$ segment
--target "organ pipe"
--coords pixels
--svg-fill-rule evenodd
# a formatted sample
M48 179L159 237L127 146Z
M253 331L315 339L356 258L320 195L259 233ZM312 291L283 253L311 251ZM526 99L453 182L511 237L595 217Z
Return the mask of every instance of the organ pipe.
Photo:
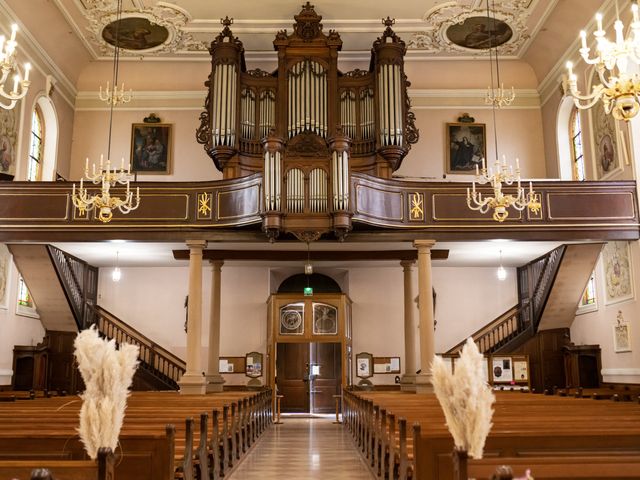
M380 134L380 142L382 146L401 146L403 139L403 120L402 111L404 98L401 93L401 86L402 86L400 65L392 64L384 64L380 66L378 74L378 93L380 124L379 128Z
M287 211L290 213L303 213L304 207L304 173L299 169L295 168L287 171Z
M265 207L266 211L279 211L281 194L280 195L281 178L280 174L281 170L281 153L278 151L274 152L266 151L264 155L264 180L265 202Z
M259 132L260 138L266 137L272 128L275 128L275 94L273 90L269 89L261 92L259 100Z
M335 211L343 211L348 209L349 205L349 170L348 151L332 151L332 177L333 199L333 207Z
M227 146L232 147L235 143L236 95L237 75L236 66L227 64L217 64L215 68L213 76L213 85L212 89L214 93L211 126L213 142L215 146Z
M351 90L346 90L341 95L340 107L342 131L350 138L355 138L356 132L356 98L355 93Z
M326 94L327 84L327 76L325 68L318 62L307 59L293 65L288 74L288 87L287 96L289 104L287 109L288 113L287 129L289 138L293 137L305 131L311 132L323 137L327 135L327 98Z
M242 137L246 139L253 139L255 135L255 112L256 104L254 92L248 88L243 88L241 96L241 129Z
M327 211L327 173L322 169L315 169L310 172L310 186L309 190L310 206L310 211L313 213L323 213Z

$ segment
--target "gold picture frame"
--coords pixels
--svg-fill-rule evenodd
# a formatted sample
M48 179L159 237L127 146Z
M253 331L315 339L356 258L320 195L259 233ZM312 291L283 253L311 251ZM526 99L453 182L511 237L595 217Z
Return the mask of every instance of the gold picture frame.
M130 164L132 173L166 175L172 173L172 124L158 123L134 123L132 127Z
M476 165L480 168L482 164L482 158L486 158L486 124L464 122L446 123L446 141L445 148L446 152L445 171L448 174L474 174Z

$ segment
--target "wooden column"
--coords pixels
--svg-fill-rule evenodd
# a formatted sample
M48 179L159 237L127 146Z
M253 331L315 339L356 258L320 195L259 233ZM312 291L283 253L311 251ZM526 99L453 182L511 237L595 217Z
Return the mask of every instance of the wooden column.
M221 269L224 263L222 260L211 260L212 270L211 303L209 334L208 367L206 378L207 383L206 388L206 392L222 392L224 380L219 373L219 355L220 333L220 316L221 294Z
M202 319L202 262L203 250L206 246L207 242L203 240L186 241L190 250L189 277L188 317L187 328L187 352L186 371L179 382L181 394L205 394L205 378L202 371L201 323Z
M432 288L431 255L431 248L435 245L435 240L416 240L413 245L418 251L418 272L419 280L418 284L419 294L419 328L420 350L420 366L421 372L416 378L416 393L427 393L433 391L431 380L431 364L435 355L434 334L434 318Z
M400 263L403 268L404 278L404 340L405 344L404 367L404 373L401 379L401 389L404 391L415 391L416 376L415 375L416 370L415 353L415 344L414 305L413 282L412 275L415 262L412 260L403 260Z

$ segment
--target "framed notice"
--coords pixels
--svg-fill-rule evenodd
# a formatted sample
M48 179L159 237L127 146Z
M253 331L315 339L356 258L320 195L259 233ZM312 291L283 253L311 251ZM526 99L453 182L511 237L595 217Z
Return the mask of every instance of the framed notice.
M513 360L513 377L515 381L520 382L528 382L529 380L528 362L525 360Z
M396 374L401 373L400 362L400 357L374 357L373 361L374 369L374 373L379 374Z
M368 378L373 376L373 358L372 354L365 352L361 352L356 355L356 376L360 378Z
M492 357L491 366L492 364L492 371L493 379L494 383L500 383L504 382L509 383L513 381L513 377L512 360L510 357Z
M246 373L246 357L219 357L219 374L238 373Z

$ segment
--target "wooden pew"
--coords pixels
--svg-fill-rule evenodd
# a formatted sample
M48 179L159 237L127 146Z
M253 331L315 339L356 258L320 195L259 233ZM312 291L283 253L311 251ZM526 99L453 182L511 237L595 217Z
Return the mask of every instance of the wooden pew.
M579 458L590 448L590 456L602 451L604 457L617 457L609 463L610 467L623 458L619 455L640 458L640 407L635 404L616 404L615 408L606 403L511 392L498 392L493 424L486 448L495 448L488 455L501 457L504 462L523 454L534 456L541 452L541 464L556 461L559 455L564 459ZM445 425L443 413L434 395L384 394L376 392L354 393L346 391L344 397L345 412L344 419L345 427L350 430L358 446L381 478L399 479L416 478L451 478L453 441ZM417 421L422 427L409 436L405 434L407 422L411 425ZM549 438L558 439L553 451L543 450L545 442L552 443ZM606 464L601 460L599 470L606 470ZM602 442L603 435L614 440ZM627 462L632 472L635 462Z
M24 479L28 478L45 480L49 479L64 480L115 480L114 471L114 464L115 458L110 449L105 448L98 450L98 457L96 461L86 460L0 460L0 479Z

